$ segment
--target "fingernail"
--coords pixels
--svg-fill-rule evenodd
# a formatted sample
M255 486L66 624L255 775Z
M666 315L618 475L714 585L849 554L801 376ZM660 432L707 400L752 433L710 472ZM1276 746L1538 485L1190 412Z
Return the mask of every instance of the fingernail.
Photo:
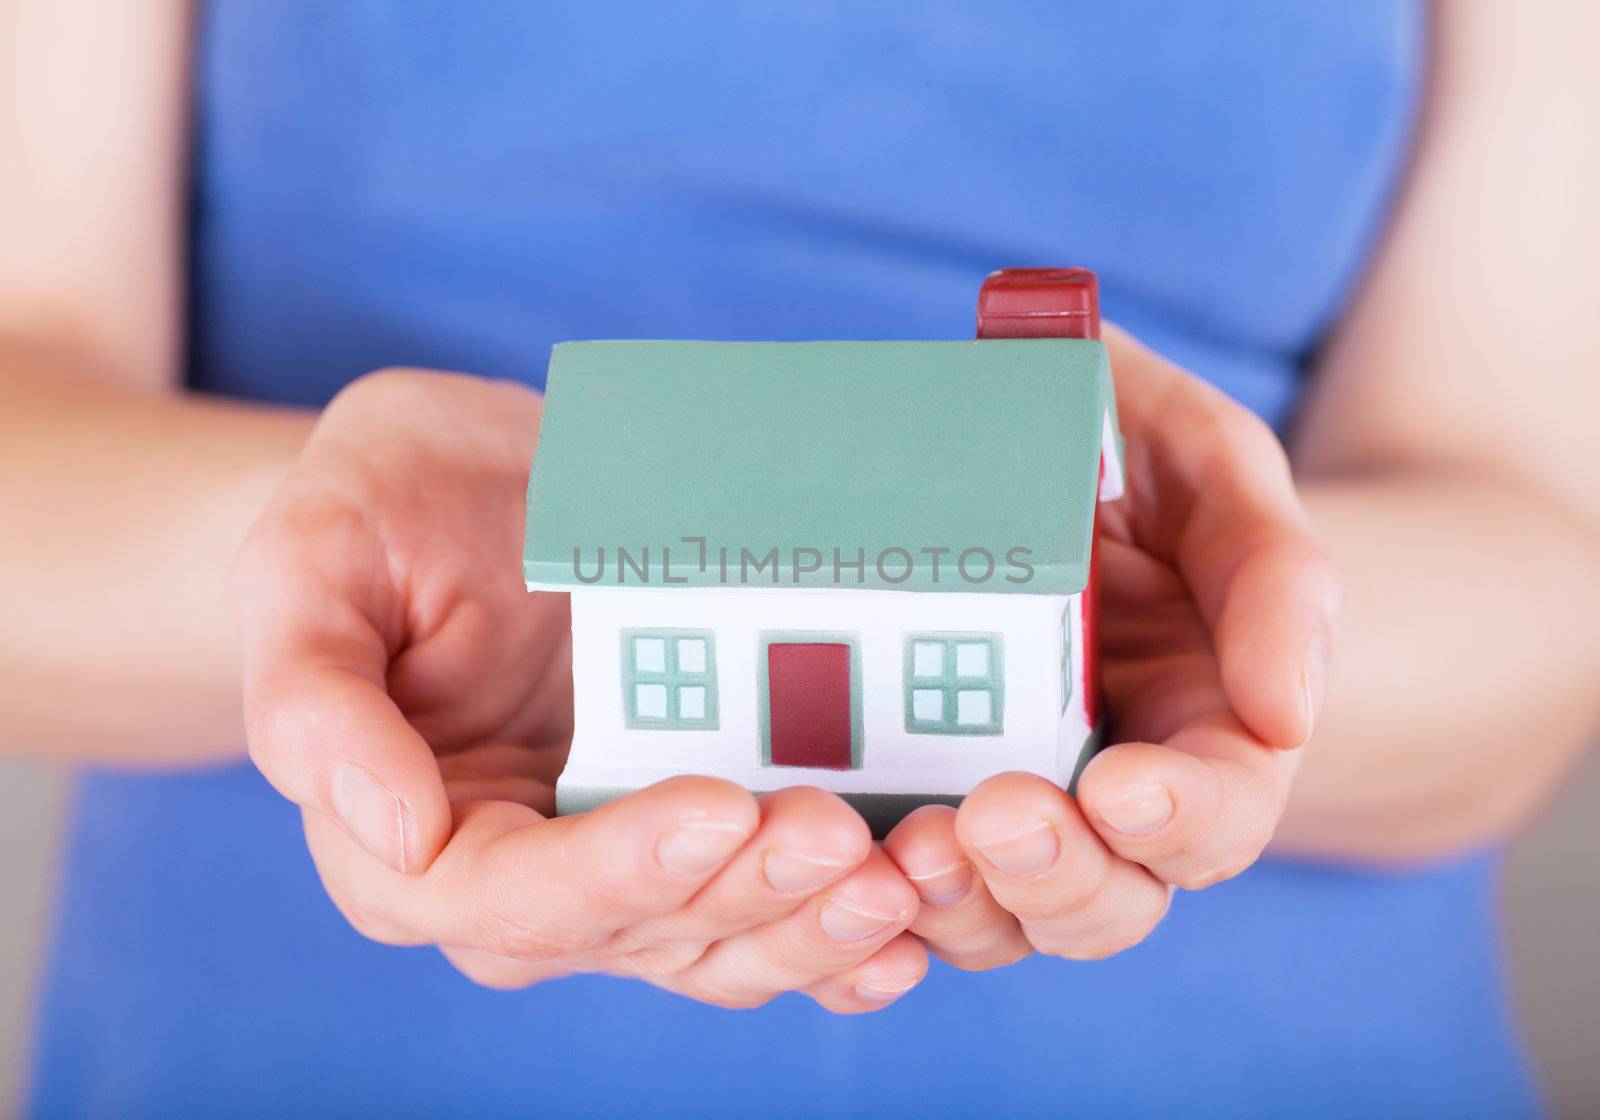
M901 915L895 914L883 914L851 902L831 897L824 901L819 914L819 921L825 933L833 940L845 943L858 942L881 932Z
M1173 814L1174 804L1169 791L1158 783L1137 787L1097 807L1096 814L1105 825L1119 833L1131 836L1142 836L1156 833L1169 822Z
M1312 638L1309 645L1306 662L1301 675L1303 694L1303 713L1305 733L1303 741L1309 741L1312 735L1325 698L1326 682L1327 641L1323 634L1317 633Z
M781 894L818 889L838 878L850 865L847 861L828 856L804 852L794 849L779 848L768 853L763 864L764 875L771 886Z
M971 864L963 860L938 870L919 875L907 875L908 879L915 884L923 899L933 905L944 906L959 901L967 895L972 881Z
M1059 852L1059 841L1054 828L1049 821L1042 821L1024 831L1000 838L978 842L977 847L987 860L1002 870L1014 875L1029 876L1040 874L1054 862Z
M748 830L734 823L708 820L692 820L681 823L665 834L658 843L657 856L660 865L669 872L677 875L690 876L702 874L723 863L733 855L749 836Z
M875 1002L885 1003L896 999L916 986L916 981L900 985L888 980L872 981L862 980L855 986L855 991L859 998Z
M401 873L408 871L407 815L401 800L366 769L352 764L341 764L331 774L329 791L331 805L342 826L371 854Z

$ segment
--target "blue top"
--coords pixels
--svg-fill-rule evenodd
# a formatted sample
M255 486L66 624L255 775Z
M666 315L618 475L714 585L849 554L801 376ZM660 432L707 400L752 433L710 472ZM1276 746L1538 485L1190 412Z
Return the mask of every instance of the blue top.
M581 3L223 0L207 8L198 60L192 383L205 390L316 406L359 372L394 362L455 368L540 382L553 341L593 337L769 339L969 337L978 283L998 265L1085 264L1101 272L1107 313L1277 423L1294 404L1304 358L1348 296L1384 218L1408 147L1425 34L1419 4L1394 0L908 4ZM1147 944L1103 964L1037 959L981 976L936 967L925 985L882 1014L838 1019L793 996L751 1013L720 1012L625 980L575 978L508 995L473 988L432 951L380 948L351 933L318 887L293 810L247 768L192 775L87 777L78 802L36 1057L33 1108L38 1116L868 1115L1514 1116L1539 1110L1508 1013L1495 913L1494 860L1485 856L1410 875L1265 863L1235 882L1181 898Z

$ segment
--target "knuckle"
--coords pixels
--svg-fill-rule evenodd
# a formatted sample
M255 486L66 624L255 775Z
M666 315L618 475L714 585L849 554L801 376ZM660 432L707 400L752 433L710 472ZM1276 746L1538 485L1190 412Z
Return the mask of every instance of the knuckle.
M1238 462L1250 467L1267 466L1288 473L1290 467L1287 453L1282 443L1267 423L1254 413L1230 401L1225 413L1219 420L1219 432L1226 440Z
M729 1010L752 1010L762 1007L776 997L777 992L762 992L735 988L722 984L707 976L699 976L691 974L676 986L680 993L696 1001Z
M1335 621L1341 609L1344 594L1342 577L1338 568L1308 529L1299 529L1276 542L1276 552L1292 569L1295 586L1310 594L1321 613L1324 622L1330 624Z
M487 952L526 961L551 962L574 958L588 951L591 947L587 940L569 930L550 929L500 907L488 907L475 916L472 922L472 932L476 943Z
M501 963L491 963L476 959L464 959L451 957L451 965L472 983L484 988L499 991L511 991L529 986L534 980L526 974L509 966L509 962Z
M1220 865L1203 866L1184 871L1173 878L1173 885L1187 891L1198 891L1236 877L1253 864L1256 856L1252 854Z
M1130 908L1127 914L1120 933L1113 932L1109 943L1118 946L1115 951L1119 952L1142 942L1152 934L1165 919L1170 909L1172 893L1170 889L1152 884L1152 888L1141 903Z
M614 958L613 965L643 979L658 979L683 973L701 960L709 946L704 942L680 941L662 944L634 950Z
M1080 933L1073 936L1050 939L1044 944L1036 944L1040 951L1060 958L1078 961L1092 961L1103 960L1126 951L1142 943L1154 930L1159 923L1159 919L1152 921L1136 920L1119 922L1104 928Z
M766 993L762 994L751 994L747 993L728 997L712 1001L715 1005L727 1010L741 1011L758 1009L764 1006L775 998L775 994Z
M409 924L390 914L381 903L377 892L369 879L359 875L345 877L332 874L319 861L318 871L327 895L349 926L362 937L377 943L397 947L413 947L430 943L429 939L418 935Z
M593 913L623 917L630 915L649 897L643 882L603 875L589 879L583 886L585 908ZM575 878L579 883L584 881L580 878Z
M1013 964L1031 955L1034 949L1028 943L1009 943L990 947L973 948L943 944L929 946L933 954L952 966L962 970L975 972L992 970Z
M424 375L415 369L399 366L388 366L370 371L354 379L338 392L330 402L330 408L355 400L360 400L370 396L384 396L399 392L408 392Z
M771 813L793 823L803 823L804 830L832 850L847 853L858 860L866 857L872 846L871 832L859 813L835 793L813 786L789 787L769 797L768 804Z
M258 690L256 694L247 696L243 711L248 756L270 781L280 758L294 753L306 714L301 703L266 690Z
M484 969L480 966L464 966L456 963L455 968L474 985L493 991L507 992L519 990L529 986L535 981L507 973L502 973Z
M357 906L341 905L339 909L342 915L354 931L364 938L379 944L394 947L415 947L429 943L426 939L419 937L399 923Z
M615 932L608 940L604 946L606 953L617 958L624 958L656 946L659 942L659 937L651 936L648 931L637 926L633 926Z
M1271 827L1250 826L1237 843L1212 853L1209 859L1203 854L1186 860L1176 873L1165 877L1167 881L1181 889L1191 891L1199 890L1236 877L1253 865L1265 847L1273 831Z
M622 873L599 866L586 854L586 845L577 842L569 835L561 844L557 853L561 877L564 881L577 885L583 909L589 914L614 917L616 930L626 926L635 914L648 913L653 899L660 889L658 883L643 875Z
M778 987L782 979L821 974L841 967L839 961L843 954L834 944L822 944L823 934L817 929L797 930L790 923L771 928L770 936L757 937L751 948L751 962L754 976L763 986Z
M1123 932L1086 940L1080 943L1069 944L1051 954L1065 959L1086 962L1109 959L1138 945L1149 935L1149 930Z
M1128 892L1114 906L1106 906L1096 920L1077 924L1065 929L1036 928L1029 931L1029 938L1041 952L1072 960L1100 960L1123 952L1143 942L1163 921L1170 908L1172 891L1164 885L1147 878L1136 891Z
M1057 882L1048 907L1049 916L1063 916L1076 914L1092 908L1104 897L1108 888L1112 871L1109 859L1071 861Z
M417 414L436 415L442 406L435 394L439 384L451 380L451 375L440 371L417 367L389 366L370 371L351 381L334 396L324 410L324 418L341 416L347 410L357 414L379 410L392 410L396 415Z

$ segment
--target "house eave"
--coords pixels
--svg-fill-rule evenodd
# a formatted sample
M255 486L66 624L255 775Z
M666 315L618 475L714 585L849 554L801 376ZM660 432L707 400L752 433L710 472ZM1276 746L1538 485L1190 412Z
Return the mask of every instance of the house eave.
M1087 582L1087 572L1079 565L1035 565L1028 578L1009 579L997 572L992 578L975 582L941 572L937 582L931 576L897 583L868 579L859 583L816 579L804 572L797 580L791 572L782 572L777 580L722 582L717 572L676 574L670 579L634 580L632 571L625 583L609 577L593 580L576 579L570 566L538 564L525 564L525 587L530 591L569 593L592 589L634 591L803 592L823 591L845 593L878 592L967 595L988 594L1055 596L1079 594Z

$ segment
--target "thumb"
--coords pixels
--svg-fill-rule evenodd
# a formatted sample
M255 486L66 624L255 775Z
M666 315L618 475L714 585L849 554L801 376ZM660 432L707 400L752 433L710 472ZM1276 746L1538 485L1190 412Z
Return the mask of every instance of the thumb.
M426 871L449 837L453 817L433 750L397 708L384 685L388 653L379 635L363 622L336 622L354 611L287 609L280 597L272 610L253 615L248 602L241 605L245 654L245 725L251 758L274 788L307 811L326 813L371 854L403 874Z

